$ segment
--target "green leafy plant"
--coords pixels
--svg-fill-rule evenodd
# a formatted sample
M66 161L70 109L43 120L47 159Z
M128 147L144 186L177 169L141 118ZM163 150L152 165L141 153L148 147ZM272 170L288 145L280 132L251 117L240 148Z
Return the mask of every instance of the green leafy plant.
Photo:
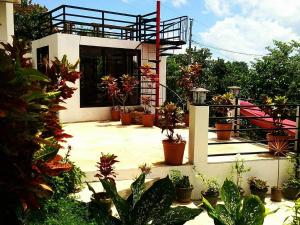
M269 186L268 186L266 181L260 179L252 176L253 177L248 178L248 183L250 187L251 190L266 191L267 191Z
M267 115L271 117L273 121L273 125L275 129L271 131L271 134L275 136L286 136L287 132L281 128L283 128L283 120L287 119L292 114L292 110L288 107L288 98L285 96L276 96L273 98L266 96L263 100L264 106L263 104L262 109L265 113Z
M126 200L120 197L116 189L116 187L106 180L101 180L101 182L106 191L112 199L119 215L119 218L113 217L101 211L98 214L97 220L99 224L104 225L118 224L123 225L143 225L151 223L153 225L183 225L186 221L190 220L199 215L202 210L200 209L193 209L185 207L170 207L175 198L175 192L173 183L168 177L156 181L149 189L145 190L145 174L143 173L132 183L131 188L132 193Z
M159 116L159 123L161 128L162 134L165 130L166 132L167 140L170 142L181 143L183 140L180 134L175 134L175 130L177 123L181 122L183 113L181 109L174 104L175 103L169 102L171 103L167 103L159 108L158 110Z
M181 174L182 173L178 170L174 170L174 169L170 171L170 178L175 187L180 188L189 188L193 186L190 183L189 177Z
M220 105L212 108L213 112L214 113L216 117L227 117L228 112L232 109L232 101L234 98L233 94L228 92L222 95L217 95L212 98L212 101L213 105ZM219 123L228 123L229 120L228 119L220 118L216 118L216 121Z
M219 195L220 187L219 183L218 182L215 178L208 178L206 177L202 174L198 172L196 172L196 177L200 179L200 180L204 186L204 190L203 193L215 195Z
M258 197L253 195L247 196L243 200L240 195L240 191L238 186L231 181L227 180L226 179L221 189L221 198L224 204L218 204L214 209L205 198L203 202L206 207L209 216L213 219L216 225L263 225L264 219L268 214L266 210L264 205Z
M293 210L294 214L291 216L286 218L284 224L285 225L299 225L300 223L300 198L299 198L295 201L295 205L291 208ZM290 222L286 223L287 221L291 220Z
M245 165L245 161L241 158L240 154L237 154L235 160L235 161L232 167L232 174L236 176L236 185L241 188L242 187L243 175L244 174L250 171L251 169L250 167L246 167Z

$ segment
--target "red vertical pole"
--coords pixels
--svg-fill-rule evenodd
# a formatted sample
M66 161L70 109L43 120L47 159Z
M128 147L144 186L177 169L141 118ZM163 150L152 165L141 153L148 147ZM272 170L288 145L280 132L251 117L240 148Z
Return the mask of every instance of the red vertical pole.
M155 106L158 107L159 107L159 92L160 84L159 86L160 74L160 16L161 4L160 0L157 0L156 13L157 14L156 17L156 73L157 77L156 82L156 93ZM156 114L156 120L157 118L157 112Z

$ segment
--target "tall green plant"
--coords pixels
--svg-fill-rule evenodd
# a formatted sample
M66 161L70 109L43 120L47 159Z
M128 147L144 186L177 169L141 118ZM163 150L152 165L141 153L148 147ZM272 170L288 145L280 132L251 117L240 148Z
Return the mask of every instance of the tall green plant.
M266 210L264 205L258 197L253 195L247 196L243 199L240 195L240 191L238 186L231 181L226 180L223 185L221 189L221 198L224 203L222 204L218 204L214 209L205 198L203 202L207 209L208 214L214 221L215 225L263 225L264 219L268 214Z
M102 179L101 182L106 191L112 199L115 206L119 214L119 218L115 218L100 210L97 219L99 224L104 225L145 225L151 223L153 225L183 225L186 221L190 220L199 215L202 210L200 209L193 209L185 207L170 207L175 197L175 192L174 187L171 181L168 177L157 181L147 190L145 190L145 178L146 174L144 172L132 183L131 188L132 193L126 200L120 197L114 185L110 182Z

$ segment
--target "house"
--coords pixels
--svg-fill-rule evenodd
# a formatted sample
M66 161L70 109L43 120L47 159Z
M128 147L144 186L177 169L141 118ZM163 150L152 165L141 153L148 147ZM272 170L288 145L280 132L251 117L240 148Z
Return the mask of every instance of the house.
M82 74L80 81L75 84L77 90L73 97L66 102L66 109L60 115L61 122L71 122L101 120L109 120L112 103L107 94L105 89L100 85L101 77L110 74L118 78L123 74L130 74L136 76L140 81L139 88L137 88L133 96L129 97L128 105L140 105L140 96L151 96L152 104L157 106L165 101L166 91L164 87L166 83L166 58L169 50L180 49L186 42L188 18L185 16L171 19L164 21L160 21L160 1L157 1L157 11L144 15L135 15L124 13L66 5L59 6L43 15L41 19L41 38L32 42L32 55L34 68L38 68L39 63L46 57L51 60L55 57L61 58L65 53L68 57L69 61L73 63L80 59L80 70ZM140 70L140 66L147 63L151 65L154 73L159 75L159 82L155 82L141 76Z

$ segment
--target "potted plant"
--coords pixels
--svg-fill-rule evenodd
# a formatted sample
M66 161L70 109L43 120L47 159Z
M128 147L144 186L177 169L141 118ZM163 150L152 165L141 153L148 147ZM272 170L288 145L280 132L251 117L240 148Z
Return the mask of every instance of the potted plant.
M203 197L209 202L211 206L215 207L218 201L219 195L220 194L219 189L220 191L220 186L218 182L215 178L207 178L202 174L198 172L197 171L196 177L199 178L204 186L204 190L202 191L201 192L202 197Z
M115 106L115 100L117 97L120 91L119 87L118 86L117 79L110 75L107 75L100 79L102 80L101 84L106 87L108 94L112 101L111 118L112 121L120 121L120 108L119 106Z
M287 105L288 101L288 98L284 96L276 96L273 98L269 97L265 97L263 100L264 105L263 105L262 109L265 113L267 115L271 117L273 122L273 128L270 133L267 134L268 145L269 149L270 152L274 153L274 145L272 145L273 142L282 143L280 144L284 145L288 144L289 138L288 134L287 133L283 128L283 121L288 118L289 115L290 117L291 111Z
M164 153L165 163L169 165L180 165L182 164L186 141L182 139L181 135L175 133L176 124L181 121L182 117L182 110L173 103L171 102L169 103L164 104L166 105L160 107L158 111L159 113L159 117L160 117L159 121L162 132L162 134L165 130L167 134L166 133L167 138L162 141L163 145Z
M214 115L215 113L216 121L215 126L217 130L217 139L220 140L230 140L232 125L232 121L225 118L223 118L228 116L228 112L232 109L232 105L233 95L232 93L224 93L226 94L214 96L212 100L214 105L220 105L213 108Z
M141 100L144 110L144 114L142 118L142 120L143 126L148 127L153 127L154 123L154 116L155 115L151 114L151 106L150 101L151 103L151 98L148 96L142 96Z
M186 106L184 109L184 116L183 120L186 126L189 126L189 104L191 97L191 90L195 88L199 85L199 79L202 71L202 67L199 63L195 63L188 66L180 68L181 72L181 77L177 80L177 84L180 89L181 97L185 100L186 104Z
M189 177L181 174L182 173L178 170L171 170L170 173L170 178L175 187L176 197L177 201L183 203L187 203L191 202L191 198L193 187L190 183Z
M118 94L118 99L122 105L121 118L122 125L130 125L131 123L131 116L130 112L126 109L126 102L129 96L133 94L133 91L137 84L139 83L137 79L133 76L127 75L129 74L123 74L121 78L121 82L122 86L119 93Z
M250 190L253 195L257 195L261 200L263 203L265 200L265 198L268 191L268 186L266 181L259 179L255 177L250 177L248 180L248 185L249 183Z
M292 177L287 180L287 181L283 183L283 195L286 199L291 200L295 200L300 193L300 180L294 177Z
M240 195L243 196L245 192L243 188L242 189L243 175L244 174L250 171L251 169L250 167L246 167L244 161L241 157L240 154L237 154L236 157L235 162L232 167L232 179L235 174L236 181L236 185L239 187L240 193Z
M98 169L98 173L94 177L98 177L101 182L103 180L110 183L115 186L115 178L116 176L114 164L119 161L115 159L118 157L113 154L107 154L101 153L100 160L97 164ZM92 207L97 207L111 213L112 200L106 192L96 192L92 186L88 183L86 182L89 189L89 190L93 192L92 196L91 197L91 201Z

